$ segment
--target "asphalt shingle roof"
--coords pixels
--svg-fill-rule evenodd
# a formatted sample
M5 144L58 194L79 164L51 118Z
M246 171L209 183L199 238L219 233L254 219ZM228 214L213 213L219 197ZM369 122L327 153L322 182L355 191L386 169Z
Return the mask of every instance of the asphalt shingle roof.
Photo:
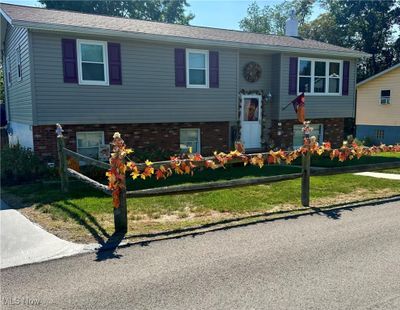
M63 27L77 27L85 29L92 29L125 33L132 33L153 36L173 37L183 39L191 39L212 41L225 43L240 44L253 45L269 47L277 47L299 49L310 49L314 51L343 53L352 54L356 57L368 55L357 51L321 42L313 40L284 36L259 34L255 33L206 27L188 26L133 19L80 13L67 11L51 10L42 8L13 5L1 3L0 7L11 20L13 24L30 26L41 25L54 26L54 30L62 30Z

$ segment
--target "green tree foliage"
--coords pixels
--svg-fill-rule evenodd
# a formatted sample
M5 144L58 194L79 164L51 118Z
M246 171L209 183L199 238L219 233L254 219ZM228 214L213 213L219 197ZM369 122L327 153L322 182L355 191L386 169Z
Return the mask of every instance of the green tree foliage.
M247 10L247 16L242 19L239 23L240 28L245 31L272 34L283 35L285 32L285 24L291 9L295 9L297 15L299 19L299 25L302 26L308 19L311 14L312 8L316 0L294 0L292 1L284 1L275 5L266 5L261 8L255 1L250 4Z
M179 24L183 24L187 25L194 18L194 14L186 14L185 10L189 5L186 0L137 0L121 1L115 0L89 1L74 1L42 0L38 0L48 8L53 9L75 11L84 13L105 15L131 18L156 21Z
M372 1L362 0L358 1L342 0L324 0L323 4L326 8L336 25L335 29L336 35L340 34L341 45L347 47L353 48L372 54L371 58L364 61L360 64L358 72L358 79L360 80L377 73L387 68L400 61L398 57L398 50L396 53L396 43L399 39L399 34L394 32L395 25L400 25L400 1L396 0ZM328 38L327 42L331 43L333 40Z
M240 23L241 30L280 35L284 34L285 23L289 15L289 9L295 8L299 21L299 34L303 37L345 47L357 49L372 54L371 58L363 60L358 66L358 81L362 80L391 66L400 61L400 0L384 0L380 1L362 0L355 1L351 0L293 0L280 3L273 6L267 6L260 8L255 2L250 5L246 16ZM319 5L326 10L315 19L308 21L314 5Z

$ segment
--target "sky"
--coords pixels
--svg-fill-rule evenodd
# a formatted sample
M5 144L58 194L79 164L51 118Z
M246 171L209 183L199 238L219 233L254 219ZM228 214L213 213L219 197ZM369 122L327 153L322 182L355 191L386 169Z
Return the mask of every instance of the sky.
M188 12L192 12L196 17L191 21L191 25L214 27L218 28L233 29L239 30L239 21L246 16L247 9L249 5L254 0L188 0L190 7L188 8ZM0 0L5 3L9 3L32 6L41 6L36 0ZM257 3L262 7L267 4L271 6L284 0L258 0ZM320 13L318 9L316 9L313 14L315 17Z

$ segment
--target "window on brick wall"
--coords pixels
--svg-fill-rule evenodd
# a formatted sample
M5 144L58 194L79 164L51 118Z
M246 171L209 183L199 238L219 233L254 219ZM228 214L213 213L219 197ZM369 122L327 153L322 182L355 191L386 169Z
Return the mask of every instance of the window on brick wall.
M76 133L77 145L77 152L81 154L92 158L99 159L99 149L103 144L104 146L104 132L100 131L95 131L97 132L78 132Z
M200 143L200 129L196 128L187 128L183 129L180 129L180 148L182 152L188 152L191 147L192 152L195 153L199 153L201 152Z
M302 129L303 125L294 125L293 128L293 148L298 148L302 146L303 144L303 133ZM320 144L323 142L323 125L321 124L310 124L313 129L311 133L310 132L310 137L315 136Z

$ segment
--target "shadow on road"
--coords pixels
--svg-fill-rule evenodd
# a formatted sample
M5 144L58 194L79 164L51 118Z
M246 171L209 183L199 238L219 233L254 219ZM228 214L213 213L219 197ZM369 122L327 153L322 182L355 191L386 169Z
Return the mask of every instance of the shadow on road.
M102 245L97 252L95 261L104 261L110 259L119 259L123 256L121 255L116 253L116 250L121 243L124 239L126 234L122 233L114 233L107 241L107 242Z

